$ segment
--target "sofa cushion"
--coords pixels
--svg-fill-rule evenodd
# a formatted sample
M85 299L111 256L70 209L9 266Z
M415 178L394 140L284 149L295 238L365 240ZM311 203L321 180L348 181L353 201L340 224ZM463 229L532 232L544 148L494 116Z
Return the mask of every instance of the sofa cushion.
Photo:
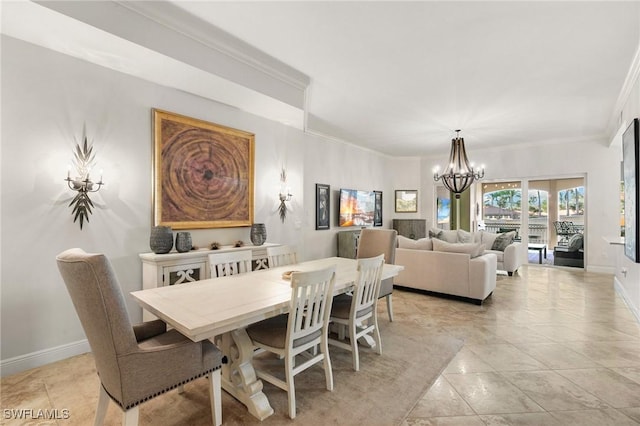
M454 243L458 242L458 230L444 230L436 228L430 228L428 234L429 237L439 239L450 243Z
M497 259L497 262L502 263L504 262L504 251L492 250L485 250L483 254L491 253L496 255Z
M573 252L577 251L582 248L583 248L583 235L581 234L575 234L570 237L570 238L568 242L568 251Z
M433 250L433 246L431 238L423 238L418 240L414 240L400 235L397 238L398 244L398 248L412 249L421 250Z
M457 242L462 243L471 243L475 242L474 239L474 235L470 232L460 229L458 230L457 231Z
M498 234L491 248L493 250L504 251L508 245L512 243L515 237L516 233L515 231L512 231L504 233Z
M498 235L498 234L493 233L485 231L480 231L482 235L481 237L481 241L489 250L492 247L494 242Z
M462 253L469 254L472 259L481 255L482 255L485 249L484 245L475 243L451 243L437 239L433 239L433 250L436 251L447 252Z

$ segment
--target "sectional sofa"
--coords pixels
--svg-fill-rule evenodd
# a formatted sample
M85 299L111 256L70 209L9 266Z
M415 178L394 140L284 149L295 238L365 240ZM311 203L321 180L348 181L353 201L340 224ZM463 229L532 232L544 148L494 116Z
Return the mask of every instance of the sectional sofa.
M404 270L394 279L394 285L454 296L480 303L495 290L497 270L504 270L511 276L522 265L521 243L513 240L515 233L495 234L484 231L472 233L461 230L447 231L433 229L428 232L431 237L415 240L399 236L395 263L404 266Z
M426 238L418 241L411 247L404 237L397 237L401 240L395 254L395 264L404 266L404 270L399 273L394 279L394 286L416 289L439 294L454 296L480 304L493 292L496 286L496 278L497 256L492 253L482 253L480 244L466 243L453 244L438 240Z

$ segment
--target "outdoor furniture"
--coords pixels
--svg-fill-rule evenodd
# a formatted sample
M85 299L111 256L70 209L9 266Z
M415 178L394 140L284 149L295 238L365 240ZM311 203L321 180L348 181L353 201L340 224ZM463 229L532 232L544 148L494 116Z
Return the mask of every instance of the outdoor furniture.
M566 246L558 246L554 248L554 265L561 266L584 267L584 236L581 234L574 234L569 240Z
M103 424L110 399L116 403L123 412L123 425L134 425L138 424L139 404L170 390L182 387L185 383L206 375L209 379L210 402L214 425L220 425L222 420L221 391L221 370L222 356L220 350L209 341L194 342L175 330L167 331L165 322L157 320L133 326L130 322L121 288L109 261L103 254L89 254L80 249L70 249L59 254L56 258L58 266L90 345L100 382L100 390L94 425Z
M353 365L354 371L359 371L359 364L358 339L365 336L372 334L375 342L375 349L378 354L382 355L382 346L378 324L376 304L380 286L382 269L384 264L384 254L376 257L367 259L359 259L357 269L358 273L352 294L342 294L334 298L330 320L337 325L338 333L338 339L329 338L329 343L352 352ZM344 342L347 335L349 339L349 343Z
M256 370L257 376L287 392L289 416L293 420L296 416L296 409L294 376L318 363L322 362L327 390L333 391L333 377L328 348L328 329L336 271L335 265L319 270L304 272L294 272L291 277L291 298L289 306L289 313L276 316L248 326L247 332L254 346L277 355L284 360L285 378L284 380L266 371ZM296 363L296 356L304 357L304 362Z
M567 245L570 237L575 234L579 233L576 226L570 221L555 221L553 222L556 233L559 236L558 245Z

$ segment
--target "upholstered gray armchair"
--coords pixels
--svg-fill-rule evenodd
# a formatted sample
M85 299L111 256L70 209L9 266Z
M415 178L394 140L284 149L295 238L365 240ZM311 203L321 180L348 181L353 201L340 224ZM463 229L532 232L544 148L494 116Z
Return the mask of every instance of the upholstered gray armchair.
M386 264L394 264L395 260L395 255L397 234L397 230L375 229L366 228L361 230L357 251L357 258L369 258L384 254ZM381 281L379 298L386 297L388 313L390 321L393 321L392 293L393 289L393 278L389 278Z
M208 375L213 420L216 425L221 424L221 402L220 371L222 356L217 347L208 341L194 342L174 330L167 331L165 323L159 320L147 322L138 326L131 325L120 286L108 259L103 254L89 254L80 249L70 249L56 256L58 267L66 285L91 347L101 384L95 424L102 424L106 414L109 398L124 411L124 424L138 424L138 405L152 398L202 376Z

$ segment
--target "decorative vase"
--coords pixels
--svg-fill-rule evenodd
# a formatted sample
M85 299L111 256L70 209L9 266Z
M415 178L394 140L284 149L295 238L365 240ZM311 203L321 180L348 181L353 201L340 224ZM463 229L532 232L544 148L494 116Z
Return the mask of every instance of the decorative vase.
M250 239L254 246L258 246L262 245L266 241L267 235L266 228L264 223L256 223L251 226Z
M188 232L178 232L176 236L175 245L177 251L181 253L187 252L192 249L192 243L191 234Z
M167 226L156 226L152 228L150 236L150 247L153 252L157 254L164 254L170 252L173 246L173 237L172 228Z

